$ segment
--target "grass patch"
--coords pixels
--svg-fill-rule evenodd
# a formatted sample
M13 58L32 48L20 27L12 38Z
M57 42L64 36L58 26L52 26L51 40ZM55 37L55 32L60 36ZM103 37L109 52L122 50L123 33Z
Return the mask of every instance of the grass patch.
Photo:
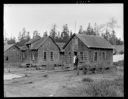
M124 66L124 60L120 60L122 61L114 62L113 61L113 65L116 66Z
M113 89L115 88L110 87L110 82L108 81L102 81L98 83L96 82L89 84L88 83L88 87L86 91L89 96L98 97L105 97L110 96L113 97L111 96L116 97L117 95L117 94L115 90Z
M119 91L123 94L124 93L123 88L124 90L123 85L123 78L118 78L113 81L105 80L101 80L103 81L90 83L88 85L87 91L86 91L89 96L102 97L109 97L107 96L114 97L118 97L119 96L117 92L118 91Z
M90 97L116 97L123 96L124 91L122 90L124 89L123 86L123 78L121 77L118 78L112 81L110 80L109 80L93 81L92 79L88 78L84 78L83 80L83 84L79 86L73 87L69 87L71 88L67 87L66 90L66 92L69 94L66 96L74 96L83 97L81 96ZM87 83L84 83L85 82Z
M84 87L80 86L82 87L76 87L70 88L66 88L66 92L69 94L67 96L80 97L84 96L88 96L88 94L86 92L87 88L86 90L86 87L82 86Z

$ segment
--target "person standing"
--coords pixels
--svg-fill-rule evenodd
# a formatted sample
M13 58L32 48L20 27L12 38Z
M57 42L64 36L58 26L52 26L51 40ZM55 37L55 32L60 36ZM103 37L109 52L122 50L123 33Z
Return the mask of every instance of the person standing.
M79 75L79 71L78 64L79 60L77 54L75 55L73 61L74 59L74 65L76 72L77 70L77 75Z
M75 54L73 58L74 70L76 69L76 56Z

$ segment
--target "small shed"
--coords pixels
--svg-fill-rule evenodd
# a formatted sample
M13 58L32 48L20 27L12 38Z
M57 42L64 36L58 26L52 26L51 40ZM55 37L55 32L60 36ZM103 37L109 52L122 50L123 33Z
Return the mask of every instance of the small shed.
M75 52L78 55L79 59L79 64L88 64L93 67L94 66L103 67L112 66L113 60L113 46L107 41L101 37L92 35L78 34L74 34L70 39L64 46L63 48L65 53L64 55L65 57L65 63L68 64L72 64L71 67L73 64L73 58Z

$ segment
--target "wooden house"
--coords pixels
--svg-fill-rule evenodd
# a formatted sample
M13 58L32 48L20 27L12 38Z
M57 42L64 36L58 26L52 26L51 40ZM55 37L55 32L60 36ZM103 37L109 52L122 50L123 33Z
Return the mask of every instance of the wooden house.
M23 52L26 54L26 58L24 59L24 63L26 63L38 66L47 66L49 68L54 68L52 67L56 64L59 64L60 63L59 59L60 55L60 50L59 46L55 43L55 41L49 36L47 37L40 38L35 40L35 39L32 40L27 43L26 42L27 49Z
M5 63L10 64L17 64L21 63L21 53L20 49L17 45L13 44L8 44L4 45L4 63L7 64Z
M65 64L70 64L72 67L73 63L73 59L74 53L78 53L77 54L79 58L79 64L83 65L86 64L87 64L92 67L99 67L99 68L112 66L113 60L113 48L111 44L107 41L101 37L92 35L78 34L74 34L70 39L65 45L64 44L63 50L64 48Z
M31 62L31 49L30 49L33 44L37 41L41 39L41 37L39 36L37 36L35 37L26 43L24 46L20 47L22 54L21 53L22 61L22 65L24 65L28 64L28 66Z

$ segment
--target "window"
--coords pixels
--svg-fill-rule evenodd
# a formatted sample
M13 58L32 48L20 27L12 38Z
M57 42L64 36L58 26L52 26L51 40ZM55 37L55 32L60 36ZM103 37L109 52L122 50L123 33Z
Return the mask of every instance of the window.
M94 55L94 61L97 61L97 52L95 52Z
M105 60L105 52L101 53L103 54L103 60Z
M8 61L8 55L6 58L6 61Z
M43 58L46 62L46 52L44 52L44 56Z
M35 56L33 51L32 56L32 60L34 61L35 60Z
M84 51L83 55L83 59L84 61L88 61L88 52L86 51Z
M68 55L69 57L68 56L69 62L72 62L72 58L71 53L70 51Z
M80 59L83 60L83 52L80 52Z
M51 59L53 62L53 52L51 52Z

